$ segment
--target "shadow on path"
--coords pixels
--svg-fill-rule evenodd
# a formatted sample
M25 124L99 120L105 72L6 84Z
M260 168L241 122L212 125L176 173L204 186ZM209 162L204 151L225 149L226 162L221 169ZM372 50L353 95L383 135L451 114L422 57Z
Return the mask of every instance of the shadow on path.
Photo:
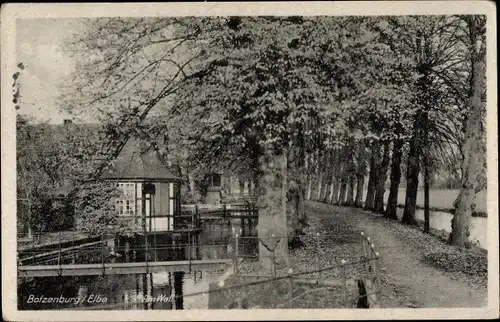
M360 232L364 231L372 240L382 257L382 282L381 307L418 307L422 308L453 307L478 307L487 305L487 293L485 289L472 287L458 277L449 276L442 270L421 261L422 257L434 248L441 249L451 248L434 237L394 221L389 221L361 209L334 206L317 202L307 202L309 216L318 226L332 234L332 242L346 244L359 241L358 237ZM337 232L339 237L334 237Z

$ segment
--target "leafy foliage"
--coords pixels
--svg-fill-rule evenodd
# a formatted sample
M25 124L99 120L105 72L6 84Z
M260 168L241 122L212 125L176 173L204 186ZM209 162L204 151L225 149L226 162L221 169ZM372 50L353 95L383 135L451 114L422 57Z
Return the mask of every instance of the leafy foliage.
M284 155L295 160L287 164L296 179L316 171L318 175L328 169L326 158L334 149L348 149L338 160L348 165L349 173L355 173L357 159L353 148L363 139L369 147L374 141L402 139L404 154L418 161L423 138L428 136L429 165L434 169L458 173L457 162L464 157L459 153L469 108L466 93L470 92L471 52L467 17L453 16L322 17L265 17L106 18L87 19L87 31L71 40L66 48L77 61L76 71L66 88L77 95L61 96L61 107L75 114L92 115L105 125L104 138L108 161L116 157L129 137L135 136L151 144L184 177L200 183L210 171L228 171L243 177L264 179L263 170L272 168L273 158Z
M17 119L17 187L18 195L29 208L24 210L30 214L22 217L26 220L23 224L28 225L37 232L70 229L74 228L75 221L82 220L83 229L91 233L99 232L109 229L119 229L123 223L118 223L114 209L114 199L119 193L116 188L101 180L94 180L94 170L101 165L105 152L102 147L98 128L73 124L63 125L53 125L36 122L18 114Z

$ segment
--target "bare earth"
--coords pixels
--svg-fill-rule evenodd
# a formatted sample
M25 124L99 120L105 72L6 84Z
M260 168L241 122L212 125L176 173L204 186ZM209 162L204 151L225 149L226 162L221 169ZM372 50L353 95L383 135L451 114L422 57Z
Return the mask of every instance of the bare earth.
M382 217L360 209L341 207L315 202L308 202L308 214L311 219L311 226L320 225L322 229L333 231L339 231L339 227L347 227L357 233L364 231L372 240L382 257L382 272L381 277L383 289L380 298L380 306L392 308L399 307L434 308L439 307L478 307L487 305L487 291L484 285L479 285L466 276L443 270L422 261L423 255L435 251L454 253L460 253L458 249L447 245L435 237L425 234L417 229L405 226L397 222L387 220Z

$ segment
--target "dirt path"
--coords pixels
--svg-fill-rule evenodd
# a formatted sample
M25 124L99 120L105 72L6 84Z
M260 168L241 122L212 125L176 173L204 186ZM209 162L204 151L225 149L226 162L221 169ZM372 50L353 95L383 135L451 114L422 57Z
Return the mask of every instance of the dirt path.
M309 201L308 206L310 213L318 217L311 220L320 222L325 230L334 230L340 225L345 225L359 232L363 231L371 238L382 257L382 272L381 276L382 284L381 307L417 307L421 308L452 307L478 307L487 305L487 293L484 288L472 287L459 277L451 276L442 270L421 261L422 256L432 247L451 247L445 245L440 241L415 229L403 226L399 223L386 220L360 209L340 207Z

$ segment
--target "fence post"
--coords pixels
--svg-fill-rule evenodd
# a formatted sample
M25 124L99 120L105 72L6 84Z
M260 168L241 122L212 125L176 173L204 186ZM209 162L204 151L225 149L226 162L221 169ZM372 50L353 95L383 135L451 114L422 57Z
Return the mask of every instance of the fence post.
M361 232L362 240L363 249L364 259L364 263L365 269L368 273L368 261L367 246L366 237L364 233L365 232Z
M346 261L347 260L343 259L341 261L342 270L342 274L344 289L344 294L343 298L344 304L347 308L348 306L348 300L347 302L348 296L347 284L346 267Z
M104 262L105 264L104 255L104 233L101 233L101 259L103 274L104 277L105 273L105 267Z
M317 248L316 253L316 265L318 281L322 280L321 279L321 271L320 252L321 248L320 241L320 234L318 231L316 234L316 244Z
M377 259L376 255L373 242L371 245L370 243L370 252L372 256L371 257L371 268L372 266L371 273L372 281L374 280L376 273L376 265Z
M365 264L367 273L370 273L370 264L371 258L370 241L371 240L370 237L366 236L366 259Z
M238 271L238 266L239 248L239 237L238 233L236 233L235 238L235 257L234 270L234 274L237 275Z
M376 294L377 295L376 298L378 298L379 294L377 294L379 290L379 287L378 270L376 266L378 266L379 265L380 257L379 253L377 252L374 253L375 257L375 261L374 278L373 285L374 291Z
M58 257L58 264L60 267L61 263L61 232L59 232L58 235L58 250L59 248Z
M233 267L234 271L236 271L235 266L236 268L236 236L235 238L235 249L233 250L232 255ZM214 247L215 245L215 239L214 241Z
M189 269L189 273L191 273L191 258L192 254L191 243L191 235L189 229L188 231L188 253Z
M72 253L72 264L75 264L76 260L75 249L75 231L72 231L72 248L73 246Z
M146 273L147 274L149 273L148 260L149 251L148 248L148 239L146 223L146 218L144 218L143 228L144 232L145 254L144 252L144 256Z

